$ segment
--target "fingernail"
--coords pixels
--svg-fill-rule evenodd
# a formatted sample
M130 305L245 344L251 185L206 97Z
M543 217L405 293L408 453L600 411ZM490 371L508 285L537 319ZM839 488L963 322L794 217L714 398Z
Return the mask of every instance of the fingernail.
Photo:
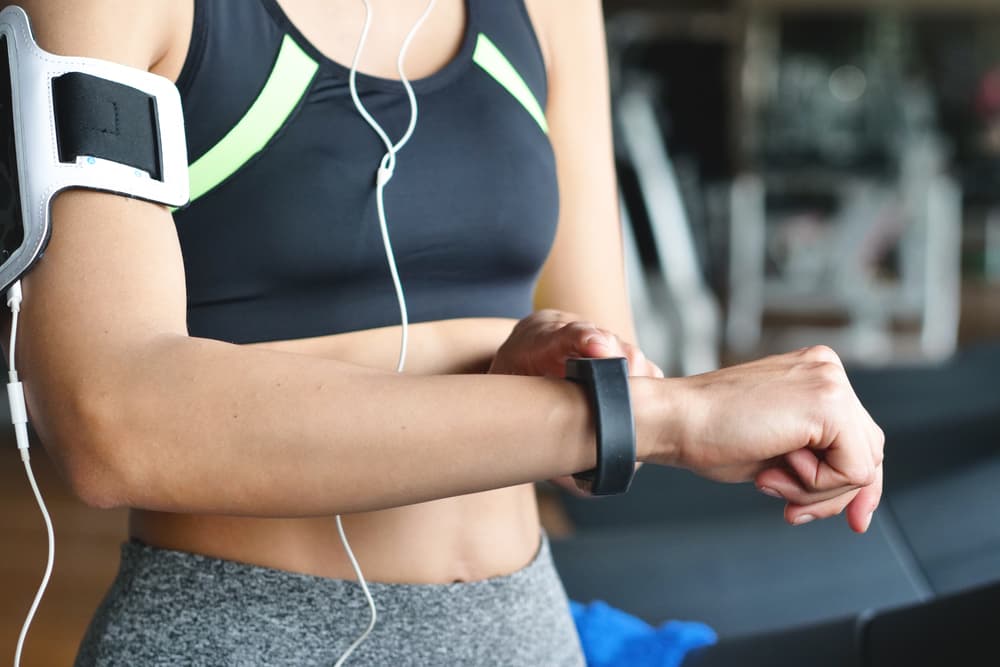
M602 347L608 347L607 340L603 336L597 335L591 335L583 341L584 345L594 345Z
M795 519L793 522L793 525L803 525L812 521L815 520L816 517L810 514L803 514Z
M864 528L863 532L867 531L870 526L873 519L874 510L870 513L869 513L865 522Z
M774 489L765 486L761 486L757 488L760 492L771 497L781 499L784 497Z

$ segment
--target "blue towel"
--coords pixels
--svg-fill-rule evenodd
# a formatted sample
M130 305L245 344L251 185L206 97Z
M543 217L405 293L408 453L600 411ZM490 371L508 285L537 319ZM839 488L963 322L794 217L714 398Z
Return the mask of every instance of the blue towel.
M679 667L688 651L717 642L716 633L708 626L695 622L669 621L656 628L642 620L612 607L601 601L596 601L586 605L571 600L571 609L586 658L588 667Z

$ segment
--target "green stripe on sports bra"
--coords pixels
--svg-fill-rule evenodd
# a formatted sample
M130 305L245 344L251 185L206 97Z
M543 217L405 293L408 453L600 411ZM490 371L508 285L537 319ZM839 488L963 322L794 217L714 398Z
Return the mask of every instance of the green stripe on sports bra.
M515 68L490 39L485 34L479 33L473 57L474 62L501 85L519 102L538 124L544 133L548 134L548 127L545 115L535 96Z
M215 145L189 167L190 191L190 202L193 202L220 184L261 151L281 128L304 96L318 68L318 63L305 52L290 36L285 35L274 66L262 90L250 108L237 124Z

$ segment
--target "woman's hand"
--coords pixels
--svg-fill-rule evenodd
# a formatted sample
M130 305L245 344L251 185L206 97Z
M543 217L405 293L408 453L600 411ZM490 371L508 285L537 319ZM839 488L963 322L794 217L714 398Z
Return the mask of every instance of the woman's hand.
M637 346L619 339L616 335L570 313L556 310L541 310L521 320L498 350L488 372L494 374L531 375L535 376L564 377L566 359L571 358L598 358L625 357L628 361L630 375L663 378L663 373L656 365L649 361Z
M856 532L865 532L881 496L884 435L861 404L851 388L839 358L831 349L819 346L693 377L633 384L641 461L684 467L710 479L729 482L753 480L760 491L786 499L785 519L794 525L838 514L846 509L849 524Z
M818 346L692 377L663 380L663 373L643 356L639 349L590 323L580 321L571 314L551 310L539 312L519 322L497 354L489 372L563 377L567 357L626 357L629 361L641 461L686 468L708 479L725 482L754 481L760 491L786 500L785 519L794 525L847 512L848 523L856 532L865 532L881 496L884 435L854 394L838 356L829 348ZM575 486L568 477L555 481L572 491Z
M570 358L606 358L623 357L627 359L631 376L663 378L663 372L643 354L637 346L621 340L616 335L589 322L583 321L576 315L556 310L541 310L522 320L515 326L507 340L499 349L489 370L492 373L564 377L566 360ZM554 484L577 496L591 495L580 489L571 475L550 480Z

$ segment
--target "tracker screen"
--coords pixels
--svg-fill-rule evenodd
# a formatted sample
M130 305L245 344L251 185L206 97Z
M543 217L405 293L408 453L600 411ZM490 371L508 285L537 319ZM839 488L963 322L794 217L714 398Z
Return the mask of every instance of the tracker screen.
M24 235L18 176L18 167L14 131L11 76L7 37L0 37L0 137L2 141L0 152L0 264L4 263L23 242Z

